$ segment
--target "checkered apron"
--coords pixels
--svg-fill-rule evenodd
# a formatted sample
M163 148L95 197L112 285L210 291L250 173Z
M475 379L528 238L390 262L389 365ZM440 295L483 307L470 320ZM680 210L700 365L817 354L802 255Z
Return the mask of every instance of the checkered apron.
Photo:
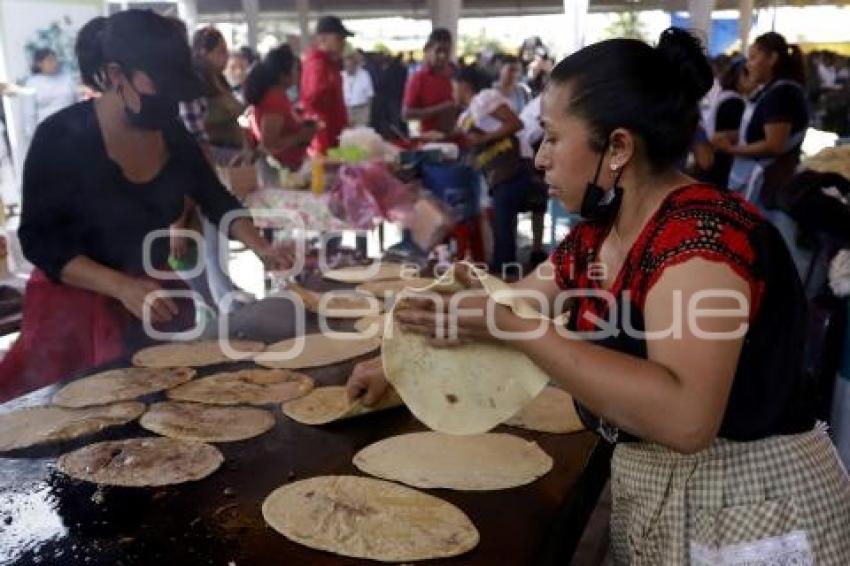
M617 444L612 461L612 491L613 503L611 525L612 550L615 564L656 565L730 565L767 566L850 565L850 480L822 426L810 432L749 442L735 442L719 439L709 448L696 454L684 455L654 444L639 442Z

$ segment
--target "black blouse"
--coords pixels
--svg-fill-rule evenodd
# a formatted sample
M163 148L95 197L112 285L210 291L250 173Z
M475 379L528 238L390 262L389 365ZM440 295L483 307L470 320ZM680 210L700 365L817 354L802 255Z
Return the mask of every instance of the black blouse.
M146 237L154 231L166 229L179 217L184 208L184 197L189 197L198 204L206 217L217 224L225 213L241 208L240 204L222 185L195 142L176 118L164 133L169 159L156 177L146 183L134 183L127 180L119 166L108 156L92 101L70 106L45 120L37 129L26 159L23 180L23 206L19 235L24 255L52 280L59 283L62 270L71 259L81 255L110 268L135 275L144 274L143 245ZM150 264L161 269L165 266L169 253L169 240L166 233L152 241Z

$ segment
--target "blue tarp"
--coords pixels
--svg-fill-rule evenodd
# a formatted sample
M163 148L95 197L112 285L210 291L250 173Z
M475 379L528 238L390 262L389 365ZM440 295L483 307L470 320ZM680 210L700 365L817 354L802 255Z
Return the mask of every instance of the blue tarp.
M711 35L708 47L708 52L710 56L715 56L725 52L732 46L738 38L738 23L737 19L712 19ZM690 16L674 14L671 17L671 26L686 28L690 28Z

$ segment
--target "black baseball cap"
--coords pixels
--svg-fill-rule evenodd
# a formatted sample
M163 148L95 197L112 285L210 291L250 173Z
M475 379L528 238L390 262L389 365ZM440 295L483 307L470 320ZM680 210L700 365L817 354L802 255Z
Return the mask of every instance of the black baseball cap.
M346 28L338 17L334 16L323 16L318 21L316 28L316 33L319 34L327 33L339 35L343 37L350 37L356 35Z

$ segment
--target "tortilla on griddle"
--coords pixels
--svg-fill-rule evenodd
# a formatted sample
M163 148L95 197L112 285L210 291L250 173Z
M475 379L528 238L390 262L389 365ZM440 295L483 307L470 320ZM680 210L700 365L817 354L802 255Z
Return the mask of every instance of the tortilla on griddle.
M0 415L0 452L49 443L69 440L98 432L109 427L123 425L136 419L145 412L145 404L138 402L123 402L108 405L83 408L70 408L47 406L18 409Z
M311 392L303 397L282 404L282 410L285 415L300 423L310 425L323 425L336 421L359 416L404 405L401 398L390 388L381 400L373 406L367 407L358 401L350 402L345 386L327 386L316 388Z
M310 334L300 338L295 338L276 343L269 346L266 351L255 359L256 363L264 367L277 368L297 369L319 367L331 365L356 358L378 349L381 344L381 339L377 337L370 337L357 333L345 333L340 332L329 334ZM303 348L297 351L298 341L304 339Z
M120 401L131 400L141 396L171 388L191 380L197 372L193 369L184 367L155 369L147 368L123 368L106 371L71 382L56 393L52 399L52 403L59 406L72 408L107 404Z
M503 424L536 431L561 434L574 432L585 429L575 408L572 396L561 389L553 386L547 386L543 391L521 410Z
M360 284L371 281L388 280L410 278L418 276L419 272L419 268L414 264L392 263L378 263L365 266L356 266L348 267L326 271L321 275L326 279L346 283Z
M196 403L168 401L152 404L140 421L141 426L150 431L173 439L212 443L240 441L261 435L271 429L275 423L274 416L268 411L251 407L229 407L208 405Z
M150 487L177 484L202 479L214 473L224 461L224 457L218 449L208 444L161 437L152 437L95 443L62 456L57 460L57 469L68 476L93 483L129 487Z
M134 355L132 361L134 366L151 368L200 367L253 359L255 355L265 349L265 345L260 342L233 340L226 341L231 349L235 351L233 358L225 352L219 339L193 342L165 344L144 349Z
M283 402L303 396L312 390L314 382L309 376L285 369L270 370L260 369L246 369L239 371L220 373L189 382L166 392L169 399L217 405L232 405L247 404L260 405Z
M280 487L268 496L262 506L263 517L270 526L291 540L311 548L351 557L388 562L401 562L458 556L474 548L479 540L479 534L469 518L457 507L436 497L391 482L355 476L327 476L307 479Z
M442 488L469 491L506 489L528 484L552 470L553 460L537 444L509 434L494 433L458 436L429 431L406 434L385 439L364 448L354 456L353 462L356 467L367 474L421 488Z

